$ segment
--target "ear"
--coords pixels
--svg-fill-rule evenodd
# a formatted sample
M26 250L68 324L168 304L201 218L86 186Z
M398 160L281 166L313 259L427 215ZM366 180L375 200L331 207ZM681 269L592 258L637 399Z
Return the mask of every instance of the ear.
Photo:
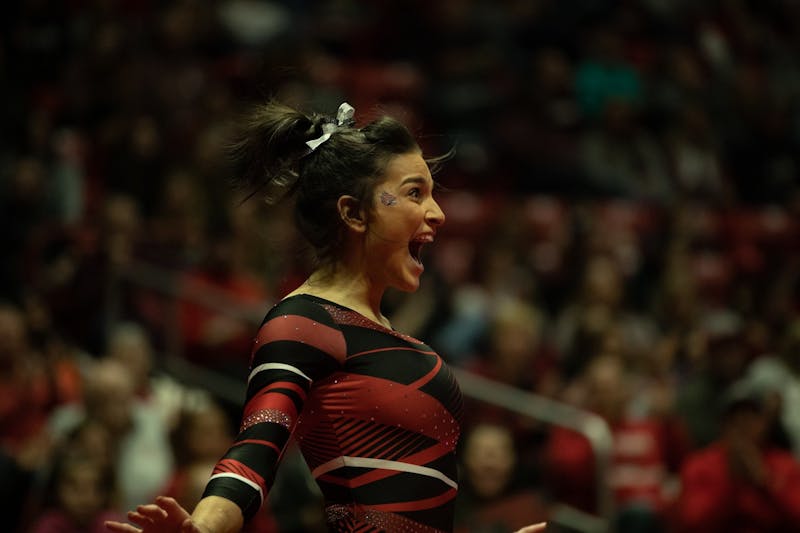
M366 217L359 200L352 196L344 195L337 200L337 208L339 215L348 228L359 233L365 232L367 226L366 221Z

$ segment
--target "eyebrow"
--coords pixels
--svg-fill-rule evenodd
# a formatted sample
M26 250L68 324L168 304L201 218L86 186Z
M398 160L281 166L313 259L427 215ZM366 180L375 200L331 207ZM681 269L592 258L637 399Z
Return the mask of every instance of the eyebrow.
M425 177L421 176L411 176L406 178L401 182L400 186L403 186L409 183L419 183L424 184L428 181Z

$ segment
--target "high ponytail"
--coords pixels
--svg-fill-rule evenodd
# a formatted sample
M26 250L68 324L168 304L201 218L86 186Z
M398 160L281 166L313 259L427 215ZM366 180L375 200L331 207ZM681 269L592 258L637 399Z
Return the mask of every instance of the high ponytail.
M354 123L338 124L331 135L318 145L312 142L313 148L307 142L319 139L324 133L323 125L337 122L333 118L321 115L307 115L277 102L272 102L255 107L243 121L231 150L237 173L235 181L252 195L261 196L271 204L289 194L295 198L295 221L299 230L313 248L319 263L335 262L337 252L341 249L344 227L338 213L337 202L342 195L349 195L365 203L364 207L369 208L372 194L390 159L395 156L420 151L416 141L405 126L393 118L384 116L358 129Z
M298 177L297 161L309 150L304 142L318 134L321 129L322 117L306 115L287 106L273 101L253 108L240 124L230 151L234 164L234 184L253 195L261 195L270 203L275 203L285 194L291 191Z

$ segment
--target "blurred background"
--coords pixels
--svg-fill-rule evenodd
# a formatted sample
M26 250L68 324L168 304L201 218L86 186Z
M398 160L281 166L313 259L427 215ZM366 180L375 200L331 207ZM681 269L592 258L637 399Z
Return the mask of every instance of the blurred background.
M0 23L0 237L4 254L0 267L0 503L6 531L100 531L99 523L159 494L171 494L190 507L236 431L251 337L269 306L301 281L308 270L307 255L291 225L290 206L271 207L230 187L224 149L232 123L245 105L272 97L307 110L332 113L343 100L355 106L359 124L387 112L413 129L428 156L457 151L436 176L447 221L435 245L426 248L426 273L419 293L388 295L385 308L395 327L429 343L458 371L470 406L459 450L462 467L456 530L474 533L500 532L545 518L553 531L720 531L800 531L800 37L800 4L791 0L494 0L273 2L250 0L23 0L4 4ZM325 531L318 497L295 450L288 451L271 499L247 531Z

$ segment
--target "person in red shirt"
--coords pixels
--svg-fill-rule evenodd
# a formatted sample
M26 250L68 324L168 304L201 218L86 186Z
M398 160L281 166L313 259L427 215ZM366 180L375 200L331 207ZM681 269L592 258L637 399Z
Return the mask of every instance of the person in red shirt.
M726 411L720 438L707 447L689 455L681 468L681 491L673 513L676 533L774 533L800 530L800 464L791 453L770 443L768 439L769 420L765 395L748 382L742 381L733 385L726 395Z
M688 445L682 428L668 417L631 412L632 399L631 376L620 357L609 353L593 358L575 385L574 402L577 406L600 415L608 422L612 435L613 446L607 478L603 482L609 484L614 495L616 531L662 531L671 497L670 490ZM594 454L589 442L584 436L565 428L553 427L545 446L543 463L547 485L555 499L569 504L587 512L596 512L596 495L597 481L594 474Z

